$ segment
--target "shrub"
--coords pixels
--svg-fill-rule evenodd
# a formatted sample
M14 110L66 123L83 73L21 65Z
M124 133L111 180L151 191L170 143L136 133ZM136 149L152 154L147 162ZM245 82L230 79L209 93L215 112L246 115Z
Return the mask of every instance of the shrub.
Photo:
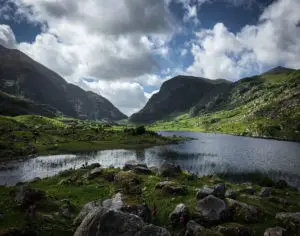
M143 126L139 126L135 128L137 129L135 130L137 135L141 135L145 133L146 131L145 127Z

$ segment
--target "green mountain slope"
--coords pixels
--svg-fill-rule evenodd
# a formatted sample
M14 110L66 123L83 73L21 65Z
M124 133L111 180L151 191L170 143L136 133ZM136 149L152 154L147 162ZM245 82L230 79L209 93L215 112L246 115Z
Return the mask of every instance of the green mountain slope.
M130 121L138 123L147 123L176 116L176 114L184 112L188 110L197 104L206 104L219 94L225 92L229 90L231 86L231 82L224 80L210 80L202 78L187 76L178 76L163 83L159 92L151 97L143 109L137 113L133 114L130 118Z
M37 104L45 104L56 109L61 113L67 116L85 119L99 119L120 120L127 117L117 109L113 104L103 97L94 93L85 91L77 86L67 83L64 79L54 72L43 66L18 50L8 49L0 45L0 91L19 97L23 97L29 99Z
M157 122L151 125L152 129L167 130L195 130L209 132L218 132L251 136L267 137L300 141L300 71L280 67L267 72L261 75L243 79L236 82L231 85L230 89L213 97L208 103L204 104L201 101L187 111L172 119L166 119Z

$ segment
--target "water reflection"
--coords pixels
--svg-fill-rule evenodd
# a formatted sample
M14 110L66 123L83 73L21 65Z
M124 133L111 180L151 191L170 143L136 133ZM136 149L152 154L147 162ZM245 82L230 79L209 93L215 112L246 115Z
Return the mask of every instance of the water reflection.
M18 162L11 162L0 168L0 184L12 185L20 181L24 181L39 177L53 176L61 171L71 168L78 168L85 164L89 164L99 162L102 166L107 167L112 165L116 167L123 167L126 161L131 160L137 160L145 163L149 166L159 166L165 162L171 162L179 165L183 168L200 176L215 174L223 174L229 176L236 180L245 178L250 173L258 173L267 175L274 179L284 179L294 186L300 187L300 144L298 143L240 137L217 134L206 134L195 132L176 132L174 134L190 136L198 139L177 145L169 145L145 149L129 150L109 150L71 155L60 155L42 156L31 159ZM164 135L173 135L174 132L165 132Z

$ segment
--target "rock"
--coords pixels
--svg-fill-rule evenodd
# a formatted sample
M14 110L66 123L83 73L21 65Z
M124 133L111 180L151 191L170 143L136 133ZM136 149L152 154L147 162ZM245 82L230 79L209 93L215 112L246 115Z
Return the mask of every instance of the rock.
M241 222L251 223L258 222L260 214L259 210L255 207L238 201L231 199L227 199L228 206L231 211L233 214L234 220L238 222L243 221Z
M18 186L15 193L15 199L16 203L26 208L45 198L45 192L32 188L26 185L20 185L22 186Z
M168 163L164 163L160 168L159 171L160 175L164 177L176 177L180 175L182 171L181 170L180 166L178 165L176 165Z
M213 195L218 198L224 199L225 197L226 188L225 184L218 184L214 187L214 191Z
M259 196L263 198L270 197L272 193L272 188L268 187L263 187L259 193Z
M184 223L185 224L189 219L189 214L190 216L188 209L185 204L181 203L182 204L178 204L172 212L170 213L169 218L172 224L176 225ZM180 218L183 217L183 222L180 222Z
M91 201L93 202L86 203L83 207L80 212L74 220L73 223L74 226L78 226L89 213L99 207L101 207L101 201Z
M121 209L121 211L129 213L136 215L140 217L146 222L150 222L151 220L151 211L147 205L148 204L135 204L131 205L123 206Z
M136 236L171 236L170 232L167 229L150 224L145 226L142 229Z
M71 212L73 212L72 207L70 204L63 204L60 208L59 213L60 211L60 215L64 217L69 219L73 217L73 213Z
M232 189L228 189L225 194L226 199L227 198L236 199L237 195L235 191Z
M107 172L103 174L103 177L106 181L113 182L115 178L115 174L117 173L114 172Z
M208 196L209 195L213 195L214 193L214 189L207 186L204 186L203 188L198 191L196 198L199 199L199 200L204 198Z
M140 178L133 172L131 171L121 171L115 175L115 182L121 189L125 194L140 194L141 192L140 184L141 182Z
M135 215L118 211L113 210L109 210L106 208L101 208L101 207L96 210L88 214L80 225L77 229L74 236L106 236L137 235L142 230L145 225L142 219Z
M112 199L108 199L103 201L102 204L102 206L108 209L113 210L121 210L124 206L123 200L122 199L123 197L121 193L117 193Z
M185 236L199 236L197 235L202 236L200 235L204 232L205 228L199 224L192 220L191 220L189 221L188 221L186 225L186 229Z
M272 228L267 228L264 233L264 236L286 236L284 235L289 236L286 234L286 230L280 227L276 227Z
M146 165L146 164L141 163L137 161L131 160L133 161L130 161L126 162L124 167L123 170L128 171L126 170L131 170L137 173L143 174L147 174L151 173L151 171Z
M288 185L286 181L284 180L278 180L275 184L275 188L283 189L288 187Z
M234 223L228 223L226 224L217 226L216 229L217 231L221 233L225 236L250 236L250 232L249 232L248 228L240 224Z
M101 167L101 164L99 163L94 163L87 165L86 168L91 169L93 169Z
M256 191L253 187L248 187L246 188L238 190L240 191L238 192L243 193L253 195L257 192Z
M95 178L101 175L102 173L102 169L101 167L97 167L93 169L88 173L87 179L88 178L90 180Z
M223 220L224 214L225 213L227 209L226 205L224 201L212 195L210 195L200 200L196 203L196 212L199 217L204 221L210 223L217 222Z
M300 235L300 212L290 213L292 212L280 212L282 213L277 213L275 218L280 224L282 226L289 232L289 235Z
M47 214L42 214L40 217L41 221L44 222L49 222L47 223L55 221L55 219L53 215Z
M184 195L188 192L187 191L186 187L177 183L173 181L165 181L158 183L156 186L157 189L161 189L166 193L172 195Z

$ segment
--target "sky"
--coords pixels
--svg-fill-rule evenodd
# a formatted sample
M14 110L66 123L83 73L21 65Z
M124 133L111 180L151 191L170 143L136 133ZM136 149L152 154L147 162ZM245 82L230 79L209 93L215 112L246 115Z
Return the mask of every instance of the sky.
M86 90L90 90L107 98L124 113L129 115L141 109L152 95L157 92L164 81L178 75L190 75L214 79L222 78L233 81L260 73L277 66L283 66L300 69L300 0L108 0L0 0L0 44L10 48L16 48L61 75L67 82L75 84Z

